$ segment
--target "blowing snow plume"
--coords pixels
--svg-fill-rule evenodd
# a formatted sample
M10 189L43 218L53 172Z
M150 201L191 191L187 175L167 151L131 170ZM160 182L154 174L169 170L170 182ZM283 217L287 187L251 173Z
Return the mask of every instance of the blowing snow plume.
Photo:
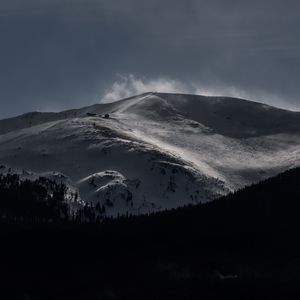
M164 77L159 77L155 79L139 78L132 74L127 75L118 75L118 78L106 92L102 98L101 103L107 103L116 101L124 98L149 92L158 92L175 93L183 93L188 91L188 86L180 81Z
M224 96L251 100L254 101L259 101L271 105L297 111L297 106L287 103L279 96L273 93L268 92L262 89L248 87L248 89L243 88L238 86L234 86L226 84L217 80L207 80L200 82L192 81L188 83L177 79L162 76L154 78L140 77L133 74L122 75L118 73L117 78L110 87L106 89L101 99L100 103L110 103L122 99L149 92L172 93L190 94L208 96Z

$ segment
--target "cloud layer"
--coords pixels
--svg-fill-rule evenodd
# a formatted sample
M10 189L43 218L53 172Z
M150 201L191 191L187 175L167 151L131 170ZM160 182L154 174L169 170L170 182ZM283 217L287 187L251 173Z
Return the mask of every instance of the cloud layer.
M60 109L77 107L99 101L105 93L111 99L131 93L125 90L139 91L147 89L178 91L194 91L193 84L200 86L201 90L215 91L254 96L260 101L265 97L276 104L279 100L287 107L300 107L298 80L300 76L300 59L299 18L300 4L299 0L225 0L150 0L146 1L136 0L109 1L103 0L1 0L0 4L0 117L48 107L56 107ZM118 73L123 74L135 74L132 80L126 75L124 79L114 77Z

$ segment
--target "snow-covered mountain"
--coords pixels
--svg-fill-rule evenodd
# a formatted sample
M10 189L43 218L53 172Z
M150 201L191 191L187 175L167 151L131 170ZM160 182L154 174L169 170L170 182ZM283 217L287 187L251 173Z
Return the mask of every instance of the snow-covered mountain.
M59 172L68 177L68 183L79 191L79 201L103 205L107 215L130 213L136 214L176 207L191 203L206 202L248 184L253 183L300 164L300 113L280 109L263 104L234 98L155 93L147 93L108 104L99 104L84 108L56 113L30 113L17 117L0 121L0 164L14 168L33 171L38 174L48 172ZM102 118L105 113L109 113L110 119Z

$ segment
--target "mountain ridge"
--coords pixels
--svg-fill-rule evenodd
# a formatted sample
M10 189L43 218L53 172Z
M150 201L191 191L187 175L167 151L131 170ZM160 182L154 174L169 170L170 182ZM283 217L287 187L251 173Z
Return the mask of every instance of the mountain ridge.
M46 112L35 111L29 112L16 116L9 118L0 119L0 134L6 133L3 130L3 123L8 122L12 122L18 119L30 119L34 116L41 116L48 117L49 121L54 120L63 119L64 117L77 116L82 116L89 111L90 113L99 111L99 108L104 109L102 113L113 111L114 106L116 106L121 103L137 98L154 95L160 96L183 97L196 97L199 99L204 98L210 101L218 100L229 101L233 101L237 103L241 103L249 105L261 106L267 108L283 112L288 112L292 114L300 115L300 111L293 111L286 109L273 106L259 102L235 97L221 96L209 96L197 95L181 93L171 93L149 92L144 93L132 96L112 102L106 103L98 103L83 107L74 109L69 109L58 112ZM17 128L18 129L26 128L27 127ZM23 125L25 126L29 124Z
M10 119L0 120L0 163L12 168L30 170L38 174L53 171L64 174L79 192L82 201L90 201L93 205L109 203L107 210L111 215L148 212L172 208L189 204L207 202L230 192L274 175L292 167L300 165L300 113L275 108L267 105L240 99L179 94L155 93L146 93L111 103L94 105L58 113L31 113ZM106 171L111 172L111 179L108 185ZM130 183L141 181L137 189ZM82 179L97 180L96 185ZM110 114L110 119L103 118L103 114Z

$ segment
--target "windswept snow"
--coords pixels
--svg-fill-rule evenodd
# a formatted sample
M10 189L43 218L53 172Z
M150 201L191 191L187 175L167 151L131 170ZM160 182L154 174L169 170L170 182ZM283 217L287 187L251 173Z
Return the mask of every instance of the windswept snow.
M79 191L81 201L103 206L107 215L130 213L135 214L175 207L191 203L206 202L237 188L253 183L289 168L300 164L300 113L279 109L259 103L230 98L156 93L148 93L116 102L57 113L33 113L10 119L0 120L0 164L19 169L30 170L38 174L56 172L63 174L68 178L68 184ZM87 113L102 115L108 112L111 116L108 120L97 116L88 116Z

